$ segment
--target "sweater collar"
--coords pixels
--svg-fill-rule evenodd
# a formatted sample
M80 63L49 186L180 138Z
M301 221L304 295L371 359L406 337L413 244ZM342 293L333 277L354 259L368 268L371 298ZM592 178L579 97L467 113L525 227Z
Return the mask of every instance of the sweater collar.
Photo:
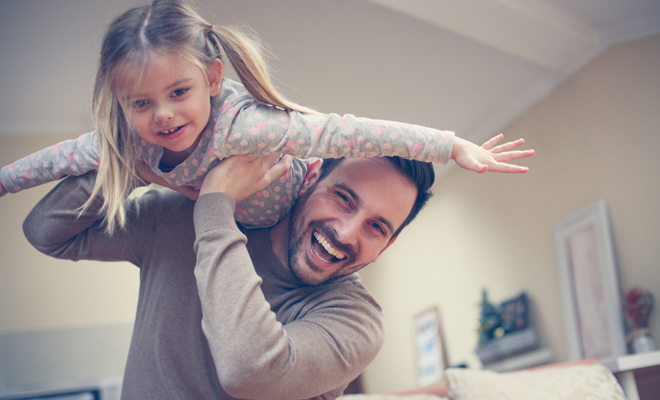
M289 289L295 287L307 286L295 277L287 265L282 264L278 259L273 250L272 243L270 239L270 228L265 229L243 229L243 233L248 237L247 247L257 274L267 283L277 282L280 285Z

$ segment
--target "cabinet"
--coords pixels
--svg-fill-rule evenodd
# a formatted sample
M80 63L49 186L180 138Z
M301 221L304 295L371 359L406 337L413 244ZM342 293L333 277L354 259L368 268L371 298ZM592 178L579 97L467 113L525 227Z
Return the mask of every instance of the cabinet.
M622 356L610 359L602 360L602 363L612 371L619 381L625 393L626 397L630 400L657 400L660 393L660 351L636 354Z

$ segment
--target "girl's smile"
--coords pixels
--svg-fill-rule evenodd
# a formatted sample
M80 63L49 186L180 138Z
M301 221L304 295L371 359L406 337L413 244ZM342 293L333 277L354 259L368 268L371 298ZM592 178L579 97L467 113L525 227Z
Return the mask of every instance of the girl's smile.
M123 66L124 70L115 86L115 91L121 106L131 126L138 136L148 142L165 148L163 158L174 164L182 162L195 149L202 133L208 124L211 110L211 98L219 94L222 74L222 63L218 60L211 65L208 76L194 63L176 54L164 52L151 52L145 65L129 61Z

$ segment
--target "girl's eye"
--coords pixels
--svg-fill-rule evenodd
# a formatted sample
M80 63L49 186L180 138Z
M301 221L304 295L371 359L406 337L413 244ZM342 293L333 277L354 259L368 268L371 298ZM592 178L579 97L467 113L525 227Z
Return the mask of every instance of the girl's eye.
M137 100L132 103L133 108L141 108L145 106L148 102L145 100Z
M173 97L179 97L186 93L188 90L188 88L182 88L175 90L173 93Z

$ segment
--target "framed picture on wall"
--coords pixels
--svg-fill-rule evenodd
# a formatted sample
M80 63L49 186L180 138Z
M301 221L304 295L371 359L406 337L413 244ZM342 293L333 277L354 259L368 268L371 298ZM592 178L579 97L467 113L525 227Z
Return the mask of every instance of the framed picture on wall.
M414 316L414 334L416 354L417 382L419 386L424 387L440 382L444 375L444 371L447 366L445 351L441 333L438 308L432 307Z
M626 354L624 321L621 309L620 293L611 232L606 203L602 201L598 201L556 225L554 232L567 341L569 359L574 360L593 358L606 359Z

